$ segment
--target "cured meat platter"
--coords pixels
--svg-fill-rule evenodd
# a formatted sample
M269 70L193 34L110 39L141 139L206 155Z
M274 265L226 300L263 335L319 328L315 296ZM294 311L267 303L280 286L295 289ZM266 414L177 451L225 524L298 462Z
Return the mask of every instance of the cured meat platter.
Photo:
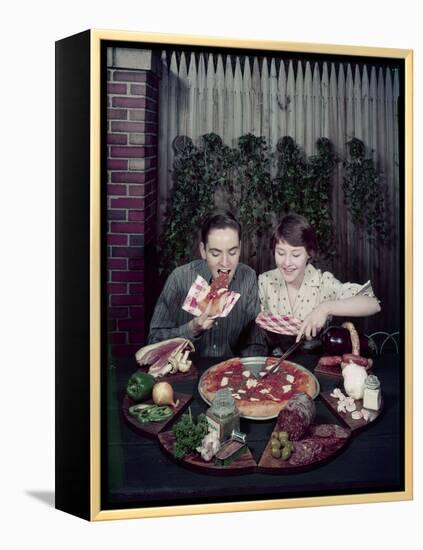
M138 422L136 418L129 413L129 408L137 404L127 395L125 395L122 405L123 414L127 422L140 433L148 437L155 437L167 426L177 418L192 400L193 396L188 394L175 392L175 401L179 401L178 405L174 410L174 414L170 417L164 420L157 422L148 422L142 423ZM151 399L144 402L147 404L152 404L153 402Z
M203 460L199 454L195 453L191 453L187 455L182 459L176 459L174 456L175 437L172 431L159 433L158 438L163 450L173 459L179 463L189 468L210 474L227 475L252 473L256 470L257 466L256 462L253 457L250 450L246 447L244 452L229 464L224 466L216 465L213 461L207 462Z
M337 425L331 424L324 425L312 425L304 437L297 441L292 442L293 448L289 458L285 460L272 454L272 441L277 438L277 432L273 431L258 464L258 470L263 473L275 474L290 473L311 469L322 464L335 457L348 442L351 434L350 430L345 429Z

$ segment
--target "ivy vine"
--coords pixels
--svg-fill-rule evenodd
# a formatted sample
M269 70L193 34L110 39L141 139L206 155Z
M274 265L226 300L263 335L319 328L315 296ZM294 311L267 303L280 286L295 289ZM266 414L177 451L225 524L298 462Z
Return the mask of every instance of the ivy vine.
M303 191L304 189L304 183L307 173L306 157L291 136L284 136L277 144L278 157L277 164L277 175L273 183L273 193L274 209L279 219L283 214L294 211L298 213L302 212L304 201Z
M317 150L317 154L309 158L308 163L308 171L306 182L304 195L303 214L315 229L320 247L324 255L331 256L335 253L334 235L334 231L331 206L332 194L332 178L334 169L339 159L335 154L331 142L326 138L319 138L316 143Z
M366 152L364 143L359 138L354 138L347 143L350 159L344 161L344 168L343 187L345 203L351 213L352 220L355 225L364 230L370 240L380 239L382 241L386 241L388 237L387 225L385 214L385 198L380 176L374 165L373 159L365 157Z
M317 140L317 154L308 159L291 137L287 136L278 141L278 172L274 184L273 206L279 219L283 214L294 211L306 217L315 230L319 241L322 255L328 257L334 254L334 232L331 211L331 185L332 175L337 159L330 142L327 138L321 138Z
M331 211L333 170L339 160L335 154L331 142L326 138L321 138L316 142L317 153L308 159L292 137L286 136L280 139L277 146L276 176L272 179L271 172L272 155L268 149L265 138L247 134L240 137L236 147L227 147L216 133L202 135L200 145L194 145L191 139L179 135L175 142L176 153L173 172L174 184L167 210L164 227L159 243L161 263L160 272L167 274L176 267L191 260L196 251L202 218L216 205L228 207L238 216L242 225L244 237L250 242L250 256L255 254L254 247L260 246L260 237L268 237L273 220L278 219L285 213L294 211L305 216L316 230L322 259L330 259L335 253L335 233ZM351 213L353 222L364 229L370 237L377 233L383 239L386 235L386 228L383 195L379 176L371 160L365 158L364 143L355 138L349 142L350 159L344 161L344 173L343 186L345 202Z
M269 218L270 202L272 198L272 186L270 172L270 162L267 146L264 137L257 137L250 133L238 138L238 151L236 155L237 166L235 174L236 180L235 187L239 192L235 194L235 208L238 212L244 234L250 238L256 236L261 237L271 227L271 219Z

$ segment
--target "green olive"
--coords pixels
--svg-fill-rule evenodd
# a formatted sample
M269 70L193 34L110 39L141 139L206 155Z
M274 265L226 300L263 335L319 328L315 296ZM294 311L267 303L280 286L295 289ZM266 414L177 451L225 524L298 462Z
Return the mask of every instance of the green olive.
M281 456L281 450L279 448L273 447L271 449L271 453L272 457L276 458L280 458Z
M280 451L281 447L280 442L276 442L275 440L274 444L272 441L271 447L272 451L274 449Z
M287 440L284 445L284 448L290 449L291 453L294 449L294 445L292 441L288 440Z
M282 449L281 456L282 460L287 460L290 458L292 451L290 447L287 446Z
M289 435L286 431L282 431L278 433L278 438L281 442L289 440Z

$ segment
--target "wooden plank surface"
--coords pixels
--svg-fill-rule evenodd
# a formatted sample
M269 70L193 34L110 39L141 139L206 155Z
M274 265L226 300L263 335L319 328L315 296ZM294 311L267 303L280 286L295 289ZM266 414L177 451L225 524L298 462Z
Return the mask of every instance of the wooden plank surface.
M141 423L136 420L136 418L129 413L129 408L134 405L136 405L136 403L126 395L123 400L122 407L122 411L125 418L129 424L133 427L140 433L148 437L156 437L158 433L175 420L192 400L194 396L187 394L175 392L175 402L179 401L178 405L174 410L173 416L160 422L153 422ZM153 403L152 399L144 402L147 404Z
M245 453L242 454L230 464L225 466L216 465L213 461L209 462L204 461L198 453L192 453L179 460L175 459L174 454L174 450L175 438L173 432L168 431L159 434L159 440L162 446L162 449L170 456L179 463L195 470L199 470L206 473L219 475L244 474L253 472L256 470L257 464L247 446Z
M324 392L320 394L322 400L331 411L338 418L353 431L359 431L366 428L375 420L379 417L382 412L383 402L379 411L370 411L370 419L367 421L362 418L356 420L351 417L351 412L341 413L343 412L338 412L337 408L338 400L330 395L332 392ZM360 411L363 407L363 400L355 400L357 410Z
M288 460L281 460L283 459L273 457L271 453L271 441L275 432L273 432L267 444L258 464L259 471L263 473L276 474L291 474L295 472L307 471L322 465L336 456L349 440L349 437L345 438L333 438L334 442L329 446L325 446L317 459L312 460L310 463L302 465L296 465L290 464ZM325 438L317 438L323 441ZM311 436L307 435L303 439ZM301 443L301 440L296 443Z

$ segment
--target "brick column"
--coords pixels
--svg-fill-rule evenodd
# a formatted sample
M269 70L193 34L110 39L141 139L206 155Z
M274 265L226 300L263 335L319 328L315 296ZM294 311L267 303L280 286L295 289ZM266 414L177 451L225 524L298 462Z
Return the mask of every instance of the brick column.
M108 181L107 185L108 251L107 265L108 271L108 305L109 339L114 356L131 355L145 343L147 330L145 299L145 258L147 247L154 247L156 235L156 222L158 147L158 109L160 58L159 53L148 50L121 48L109 48L107 58L108 73L107 92L108 107L107 114Z

